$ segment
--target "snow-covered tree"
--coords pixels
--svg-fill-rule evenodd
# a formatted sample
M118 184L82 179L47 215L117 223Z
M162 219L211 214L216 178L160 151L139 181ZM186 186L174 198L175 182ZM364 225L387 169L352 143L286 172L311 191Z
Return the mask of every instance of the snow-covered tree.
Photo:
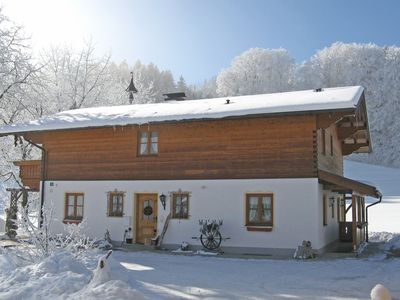
M271 49L253 48L246 51L234 59L229 69L221 71L217 78L217 92L220 96L239 95L267 93L280 92L286 91L291 89L295 65L293 60L286 49Z
M2 12L0 7L0 125L9 124L34 118L38 115L35 110L35 91L40 88L40 64L35 64L31 52L29 41L24 35L23 28L10 21ZM3 186L12 187L18 187L19 185L17 168L13 165L12 161L31 157L32 149L28 144L12 137L5 137L1 139L0 162L0 181L7 181ZM0 207L8 206L9 196L2 191L2 196L0 199Z
M217 90L217 88L216 77L212 77L212 78L208 80L204 80L203 83L196 85L190 85L188 88L187 97L191 99L202 99L213 98L218 97Z
M175 91L175 86L173 77L171 71L160 71L157 66L152 63L147 65L143 64L138 60L133 67L134 81L135 86L139 92L135 96L134 102L138 103L155 102L161 102L165 100L163 94Z
M105 55L101 57L97 57L95 53L95 48L92 41L88 41L83 48L77 51L68 47L55 47L43 52L41 59L45 64L43 71L46 77L46 88L43 90L45 99L56 107L49 108L54 111L59 111L84 107L97 106L101 99L107 82L109 78L107 73L110 59L110 55Z
M183 76L181 75L179 79L176 84L176 89L178 92L182 92L187 93L188 91L188 87L185 80Z
M26 101L26 96L30 86L34 84L34 77L40 68L33 63L29 41L24 35L23 28L11 22L2 12L0 7L0 124L9 124L17 121L28 105Z
M108 75L108 79L103 90L103 96L101 97L101 101L99 101L99 105L105 106L118 105L125 105L129 103L128 93L127 95L126 88L128 87L131 76L131 68L126 61L121 62L123 63L118 64L111 62L107 70Z
M400 93L397 87L400 77L400 50L396 47L382 47L372 44L353 44L335 43L329 47L317 52L312 58L299 67L296 78L296 89L306 89L320 87L333 87L338 86L361 85L366 89L366 96L370 127L374 151L371 155L354 155L350 158L369 162L400 166L400 160L395 149L400 142L400 127L396 121L398 115L400 111Z

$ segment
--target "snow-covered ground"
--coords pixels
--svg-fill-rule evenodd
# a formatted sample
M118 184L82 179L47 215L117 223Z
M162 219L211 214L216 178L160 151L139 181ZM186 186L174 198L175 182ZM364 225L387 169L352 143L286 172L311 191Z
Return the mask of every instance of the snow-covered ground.
M92 280L98 258L105 253L92 251L78 259L66 252L60 252L33 265L15 257L11 249L11 253L0 254L0 299L212 299L368 299L371 288L379 282L384 284L394 296L400 297L400 259L387 258L383 255L374 256L367 259L348 258L336 259L320 259L303 261L287 260L227 258L204 256L190 256L144 252L129 252L115 251L109 260L111 267L110 280L105 282Z
M382 202L369 208L369 232L380 232L384 231L389 232L395 232L400 233L400 169L396 168L391 168L344 160L344 172L346 177L368 183L377 187L382 192L383 196ZM368 202L376 201L376 199L367 199Z

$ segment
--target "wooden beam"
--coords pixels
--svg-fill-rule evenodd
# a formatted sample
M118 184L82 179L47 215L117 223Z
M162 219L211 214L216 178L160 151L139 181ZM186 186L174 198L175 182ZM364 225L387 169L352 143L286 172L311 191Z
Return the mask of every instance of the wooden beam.
M356 151L362 147L366 147L370 145L369 144L368 142L366 143L360 143L348 144L342 143L342 152L343 156L345 156L351 154Z
M361 131L365 131L367 130L366 127L338 127L337 130L338 139L341 140L348 138Z
M354 115L355 111L356 110L348 110L350 111L336 112L318 114L317 117L317 129L325 129L327 128L331 125L335 123L345 117Z
M340 191L344 191L348 193L352 192L356 192L363 195L367 195L372 197L379 198L381 195L379 191L373 186L363 183L341 176L318 169L318 175L319 179L325 184L325 183L329 184L334 185L336 190Z
M366 147L361 147L355 151L353 152L356 153L370 153L371 151L370 152L370 147L368 146L364 146Z
M353 247L354 252L357 248L357 229L356 212L356 196L354 195L352 195L352 231L353 241L352 240Z

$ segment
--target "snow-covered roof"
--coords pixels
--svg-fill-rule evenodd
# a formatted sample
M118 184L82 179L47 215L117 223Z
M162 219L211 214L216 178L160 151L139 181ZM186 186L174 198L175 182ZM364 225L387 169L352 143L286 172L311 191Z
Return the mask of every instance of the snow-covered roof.
M310 111L340 110L354 108L357 104L363 91L362 87L358 86L325 88L320 92L309 90L279 93L206 99L181 101L170 101L162 103L145 104L89 108L66 111L21 124L16 124L0 127L0 135L28 132L67 129L110 126L120 126L132 124L144 124L152 122L175 121L199 119L215 119L227 117L244 116L266 114L275 114L296 113ZM228 105L226 99L230 100Z

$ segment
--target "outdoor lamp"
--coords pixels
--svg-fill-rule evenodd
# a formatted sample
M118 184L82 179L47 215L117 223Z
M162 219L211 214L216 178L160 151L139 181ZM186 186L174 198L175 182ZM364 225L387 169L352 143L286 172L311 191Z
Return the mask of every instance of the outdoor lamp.
M166 204L166 196L163 194L162 193L159 197L159 198L164 210L165 210Z

